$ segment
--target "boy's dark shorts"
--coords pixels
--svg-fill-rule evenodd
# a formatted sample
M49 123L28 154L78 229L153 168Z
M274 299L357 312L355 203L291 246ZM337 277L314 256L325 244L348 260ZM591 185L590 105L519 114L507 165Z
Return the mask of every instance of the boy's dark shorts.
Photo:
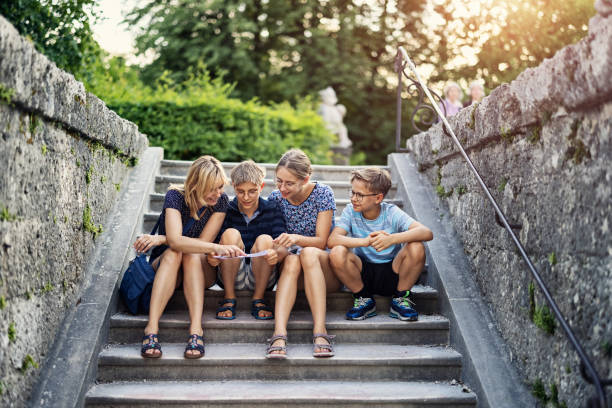
M392 270L392 262L382 263L371 263L360 257L362 264L362 268L361 275L364 286L372 295L392 296L395 292L397 288L399 276Z

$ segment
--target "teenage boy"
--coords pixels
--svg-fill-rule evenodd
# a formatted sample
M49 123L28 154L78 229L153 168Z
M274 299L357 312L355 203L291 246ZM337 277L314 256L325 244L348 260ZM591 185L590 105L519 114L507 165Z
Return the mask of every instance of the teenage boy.
M395 205L382 201L391 187L391 179L387 171L376 168L366 168L351 172L351 202L344 210L339 221L328 239L328 245L331 249L330 262L336 277L353 293L354 305L346 314L348 320L361 320L376 315L376 305L373 295L392 296L390 316L405 321L414 321L418 319L418 313L412 308L413 303L410 297L410 290L417 281L425 262L425 249L422 242L433 239L433 234L428 228L413 219Z
M225 299L220 302L220 306L217 310L216 319L231 320L236 318L236 290L253 290L251 313L255 319L264 320L273 319L272 309L264 301L264 290L273 288L278 278L276 266L286 255L286 250L276 247L272 240L286 231L284 217L277 204L260 197L264 184L265 171L252 161L248 160L240 163L232 169L230 176L236 197L229 203L226 216L220 232L220 243L224 245L237 245L247 253L255 253L266 251L266 255L252 258L225 259L221 260L214 258L214 254L208 255L208 262L213 266L219 265L217 282L225 289Z

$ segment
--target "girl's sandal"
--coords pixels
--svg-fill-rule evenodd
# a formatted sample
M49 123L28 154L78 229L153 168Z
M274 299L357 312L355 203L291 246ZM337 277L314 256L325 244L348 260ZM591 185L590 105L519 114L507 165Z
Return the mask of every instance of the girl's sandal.
M203 337L197 334L192 334L189 339L185 348L184 357L188 359L197 359L203 357L205 354L204 340ZM197 351L199 354L190 353L189 351ZM202 341L201 345L198 341Z
M320 333L317 333L313 335L313 357L333 357L334 355L333 343L332 340L337 336ZM324 338L328 343L319 344L314 341L318 338ZM315 350L319 349L319 351Z
M268 359L272 359L281 360L287 359L287 335L274 335L270 338L266 340L269 342L265 357ZM284 340L285 344L282 346L273 346L274 342L278 340Z
M162 354L161 346L158 339L158 334L153 333L143 336L142 343L141 352L141 356L145 358L161 358ZM149 350L158 350L158 353L154 351L150 353L146 352Z

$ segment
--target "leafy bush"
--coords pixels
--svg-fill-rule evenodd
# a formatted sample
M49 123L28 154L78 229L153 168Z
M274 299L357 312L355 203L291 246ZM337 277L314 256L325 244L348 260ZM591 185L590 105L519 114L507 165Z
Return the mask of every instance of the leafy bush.
M263 106L256 98L246 102L229 97L234 86L223 83L221 78L211 79L204 66L193 70L185 82L175 83L164 74L152 87L143 85L135 72L118 60L112 60L106 70L99 70L101 76L89 84L90 90L106 101L107 105L121 116L137 124L142 132L147 135L151 144L163 147L165 158L191 160L205 154L210 154L224 161L239 161L249 158L259 162L276 162L286 150L295 147L303 149L315 163L329 163L331 159L330 145L335 137L327 131L321 119L314 110L314 103L308 99L302 100L295 108L286 103Z

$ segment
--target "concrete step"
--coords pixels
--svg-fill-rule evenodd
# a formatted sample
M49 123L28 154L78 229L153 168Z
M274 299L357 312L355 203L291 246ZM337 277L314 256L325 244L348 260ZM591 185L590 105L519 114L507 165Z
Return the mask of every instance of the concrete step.
M424 407L449 408L472 408L477 406L476 395L460 384L454 385L447 382L435 383L391 381L367 382L327 381L323 382L313 381L213 381L173 382L145 381L141 382L123 382L94 385L86 395L86 407L124 407L143 406L168 407L198 407L205 406L209 408L228 407L241 407L310 408L323 405L332 407L380 407L393 408L397 407L410 408Z
M405 345L447 345L449 340L449 320L441 315L421 315L417 322L403 322L388 316L388 309L380 309L377 316L361 321L350 321L345 319L343 311L331 311L327 313L327 329L330 334L337 335L337 344L362 343L394 344ZM249 314L240 312L234 320L216 320L214 310L204 310L203 324L206 343L263 343L273 334L274 320L256 320ZM110 321L109 343L137 343L141 341L149 316L119 312L113 315ZM165 343L180 343L186 341L188 336L189 320L187 311L167 311L160 320L160 342ZM291 313L288 325L289 341L294 344L300 343L311 344L313 323L310 312L296 311Z
M434 314L439 312L438 303L438 294L436 290L428 286L419 285L415 285L412 290L413 299L416 303L415 307L418 312L424 314ZM327 294L327 310L346 312L352 305L352 295L347 292L339 292ZM218 306L219 301L224 300L224 291L219 287L214 285L215 290L210 289L205 292L205 310L215 310ZM252 294L250 291L236 291L237 299L237 313L250 313ZM177 290L171 299L167 307L167 311L187 310L187 306L182 290ZM298 295L293 311L306 311L310 310L305 294L301 291ZM390 297L380 296L375 296L378 309L387 311L390 306ZM269 305L274 308L275 291L267 291L264 296Z
M206 356L200 359L192 360L184 358L185 343L172 343L162 345L163 355L160 359L143 359L140 354L140 343L108 346L99 355L98 382L150 380L199 380L203 381L220 380L250 380L279 381L288 379L297 380L404 381L450 381L461 377L461 355L452 349L445 347L409 346L370 344L336 344L334 358L313 358L311 344L289 344L287 361L272 361L265 358L266 344L206 344Z
M162 210L165 198L165 194L157 193L150 194L149 211L154 212L159 212ZM336 206L336 213L338 216L342 214L342 212L346 206L350 203L350 199L346 198L335 198ZM403 205L403 201L399 199L385 199L386 202L393 203L401 208ZM230 200L234 198L231 195Z
M349 181L351 170L373 166L352 166L330 165L312 165L312 169L311 180L326 180ZM190 161L163 160L161 163L160 174L186 177L188 169L193 162ZM265 178L274 180L276 163L257 163L266 170L266 174ZM229 179L231 169L239 163L233 162L223 162L222 165ZM386 166L376 166L388 170L390 169Z
M352 187L348 180L330 180L321 182L332 188L336 199L350 199L349 189ZM155 193L161 194L165 195L170 184L180 184L184 183L185 178L181 176L175 176L159 175L156 176L155 189ZM263 197L267 197L276 187L274 179L264 179L264 188L262 194ZM386 197L390 199L395 197L397 190L397 185L393 184ZM235 195L232 184L226 185L224 190L229 197L234 196Z

